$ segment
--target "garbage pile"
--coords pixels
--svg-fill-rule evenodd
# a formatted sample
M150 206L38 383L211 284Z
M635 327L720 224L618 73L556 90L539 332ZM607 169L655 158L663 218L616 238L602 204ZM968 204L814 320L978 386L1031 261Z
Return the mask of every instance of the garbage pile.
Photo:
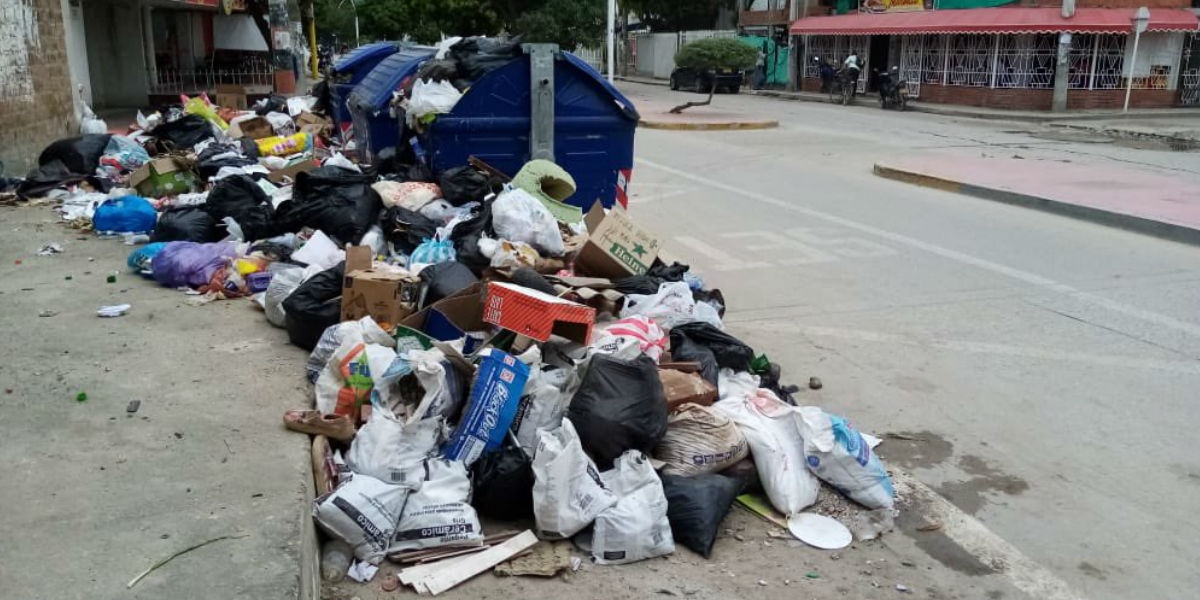
M576 190L572 176L551 161L533 160L511 177L478 160L433 174L417 160L360 164L340 153L314 97L266 99L247 112L218 106L201 97L139 119L130 135L90 134L53 143L40 155L38 169L18 185L21 197L55 197L68 224L145 243L129 254L128 267L163 286L185 289L201 302L246 297L295 344L311 352L303 373L313 385L313 406L287 412L285 427L314 435L315 519L324 536L323 569L326 579L369 578L384 558L416 564L400 572L400 583L436 594L496 565L517 573L520 554L543 547L562 558L561 547L537 540L571 540L599 564L622 564L673 553L677 543L709 558L722 521L739 494L759 488L783 517L797 517L816 502L822 481L867 509L891 513L894 496L888 474L862 435L842 417L796 403L797 388L781 383L781 368L724 329L725 298L686 265L659 259L660 240L618 205L607 211L596 201L585 214L566 202ZM422 87L474 78L492 54L431 60L413 87L409 110L423 97ZM417 122L439 114L436 105Z

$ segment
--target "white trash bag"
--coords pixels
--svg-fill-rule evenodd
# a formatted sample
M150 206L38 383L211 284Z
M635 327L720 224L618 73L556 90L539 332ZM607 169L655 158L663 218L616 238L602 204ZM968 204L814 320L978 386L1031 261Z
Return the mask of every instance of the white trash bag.
M369 476L357 474L328 494L315 500L313 512L316 521L327 533L352 545L356 558L375 564L379 563L389 547L409 490L402 486L389 485Z
M409 495L400 517L389 553L450 545L473 546L482 544L483 538L480 524L475 509L470 505L471 483L465 463L438 458L430 458L425 463L426 476L419 490Z
M502 239L529 244L543 255L555 257L562 256L566 250L557 220L543 204L523 189L510 187L501 192L495 199L492 206L493 226L496 233Z
M432 114L442 114L450 112L461 98L462 94L448 81L426 81L419 79L413 84L411 96L407 103L406 114L407 124L411 127L425 116Z
M532 464L535 483L532 490L534 511L539 537L546 539L559 539L571 537L591 524L598 514L616 503L618 498L606 488L594 463L583 451L579 437L569 419L564 418L558 428L552 430L540 429L538 445Z
M622 319L638 315L647 317L655 321L662 328L668 330L680 325L692 322L707 322L720 329L724 328L723 323L713 307L706 305L698 310L696 302L693 298L691 289L686 282L663 282L656 293L652 295L632 294L626 295L625 303L619 314Z
M373 402L371 414L366 424L359 429L346 456L346 463L355 473L368 475L389 484L403 486L415 490L419 489L425 477L424 461L435 452L442 435L442 422L441 418L417 419L406 423L393 415L391 410L377 402Z
M581 383L576 370L571 368L560 368L544 369L545 365L541 363L539 353L539 362L531 365L530 375L525 387L524 394L527 405L515 426L518 445L530 456L534 455L538 442L538 430L546 428L552 428L563 420L572 397Z
M821 483L805 464L802 428L797 408L781 401L769 390L759 389L750 396L732 397L717 402L713 406L728 415L739 427L746 437L761 482L772 505L786 516L795 515L816 502Z
M616 504L600 513L595 520L591 550L593 558L598 564L624 564L673 553L675 548L667 513L668 504L661 481L646 457L640 451L628 450L614 461L614 468L601 474L603 481L619 498Z
M818 407L801 407L799 412L805 428L804 449L807 465L813 473L855 501L871 509L892 508L894 501L894 490L889 476L885 468L858 430L841 417L828 413Z

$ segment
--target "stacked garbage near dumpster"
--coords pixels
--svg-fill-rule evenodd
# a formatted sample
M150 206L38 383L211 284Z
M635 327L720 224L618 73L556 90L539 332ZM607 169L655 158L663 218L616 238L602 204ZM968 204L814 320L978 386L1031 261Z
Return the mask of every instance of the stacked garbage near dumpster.
M817 547L838 548L851 543L847 528L807 512L827 485L887 523L895 506L890 479L866 438L841 416L802 403L803 392L785 383L781 367L724 328L725 297L685 264L663 259L659 235L642 226L621 201L632 162L632 136L576 175L568 164L531 156L564 141L535 132L512 135L527 153L481 146L462 124L486 109L470 100L492 73L529 75L542 67L513 43L471 39L411 54L387 104L397 120L397 146L373 147L369 157L347 143L317 97L267 98L248 112L217 106L202 96L139 118L127 135L92 134L53 143L39 158L39 168L15 185L21 198L54 198L68 224L135 243L127 267L164 286L185 290L197 304L236 298L253 306L311 356L295 372L312 383L311 403L284 414L285 427L312 435L316 491L312 514L323 536L323 576L369 580L387 558L408 566L387 584L438 594L486 570L523 573L523 561L572 564L564 539L599 565L628 563L670 554L680 545L708 558L725 516L740 494L761 492L797 537ZM566 54L549 57L558 80L586 84L591 97L574 105L626 118L633 105ZM537 100L524 88L525 126L537 130ZM552 99L562 119L575 114Z

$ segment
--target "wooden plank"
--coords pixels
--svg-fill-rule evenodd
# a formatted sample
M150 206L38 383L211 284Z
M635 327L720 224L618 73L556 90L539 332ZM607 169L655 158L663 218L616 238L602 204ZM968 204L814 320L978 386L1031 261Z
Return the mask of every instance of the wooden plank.
M417 564L425 564L445 559L479 552L491 547L490 545L484 545L458 549L454 551L431 556L422 557L417 560Z
M402 569L398 572L398 577L403 584L410 585L415 581L422 579L437 570L449 566L465 559L470 555L450 558L434 563L427 563L409 567Z
M526 530L521 534L483 552L462 557L461 561L442 568L422 580L423 585L434 595L444 592L514 556L532 547L538 540L532 531Z

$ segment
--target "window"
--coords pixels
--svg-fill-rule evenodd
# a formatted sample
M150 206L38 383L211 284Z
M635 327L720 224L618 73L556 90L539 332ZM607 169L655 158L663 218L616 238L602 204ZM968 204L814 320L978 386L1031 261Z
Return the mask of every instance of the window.
M986 87L990 85L992 65L992 56L995 38L991 36L977 35L954 35L951 39L947 81L948 85L982 87Z
M1020 88L1043 89L1053 87L1054 71L1054 64L1057 52L1057 36L1038 34L1001 35L997 59L996 88Z

